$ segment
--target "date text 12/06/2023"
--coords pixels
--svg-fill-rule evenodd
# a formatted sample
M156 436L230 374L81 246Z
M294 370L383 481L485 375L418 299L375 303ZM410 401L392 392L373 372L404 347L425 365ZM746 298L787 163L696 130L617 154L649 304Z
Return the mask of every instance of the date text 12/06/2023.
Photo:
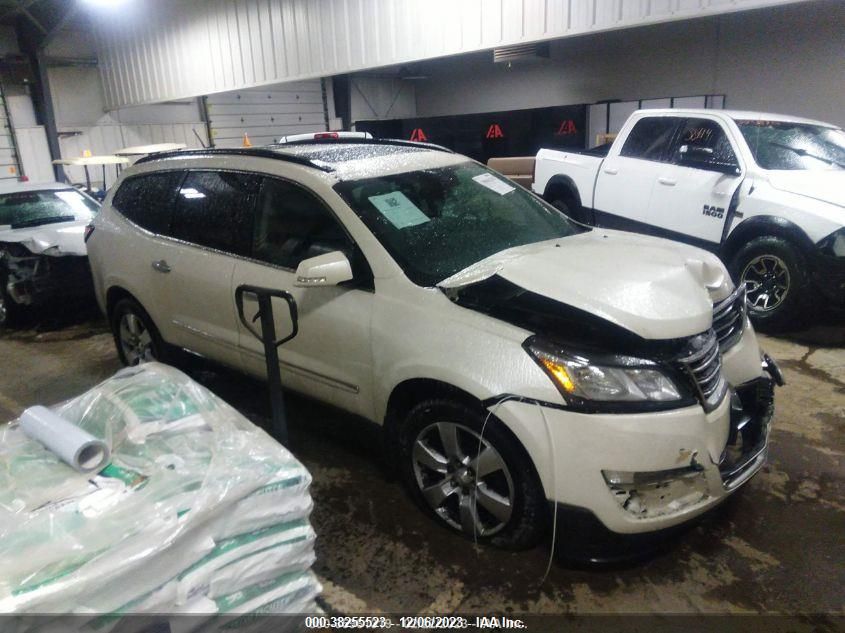
M473 616L469 617L457 616L402 616L395 618L384 616L323 616L309 616L305 618L305 627L309 629L353 629L357 628L368 629L389 629L396 628L412 630L421 629L429 630L436 629L452 630L457 629L527 629L524 620L503 616Z

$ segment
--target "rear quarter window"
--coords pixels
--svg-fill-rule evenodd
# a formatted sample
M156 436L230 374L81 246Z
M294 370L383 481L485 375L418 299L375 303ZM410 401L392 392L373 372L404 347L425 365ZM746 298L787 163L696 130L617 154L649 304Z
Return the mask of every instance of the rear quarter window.
M142 228L157 234L168 234L170 225L173 201L178 187L184 175L183 171L167 171L139 175L128 178L122 183L112 199L112 206L122 215Z

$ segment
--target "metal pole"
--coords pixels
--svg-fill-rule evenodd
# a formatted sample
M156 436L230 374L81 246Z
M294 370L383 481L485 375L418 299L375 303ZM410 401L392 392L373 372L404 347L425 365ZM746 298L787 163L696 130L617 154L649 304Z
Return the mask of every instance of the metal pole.
M279 442L286 446L288 445L288 435L280 372L279 361L271 296L267 294L257 294L262 332L262 341L264 345L267 376L272 416L272 423L274 435Z

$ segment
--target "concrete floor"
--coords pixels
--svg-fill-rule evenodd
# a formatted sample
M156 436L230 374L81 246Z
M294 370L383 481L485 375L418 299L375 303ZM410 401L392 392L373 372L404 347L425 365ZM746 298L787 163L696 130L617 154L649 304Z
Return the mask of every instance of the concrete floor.
M331 609L348 613L610 613L845 613L845 327L819 327L785 338L760 337L763 347L780 362L789 384L778 392L769 464L739 494L708 519L669 545L668 551L620 570L572 570L553 564L547 578L548 547L517 553L478 547L430 521L410 501L397 482L385 480L369 426L301 398L289 397L293 451L313 473L314 523L319 537L316 570L325 583L325 601ZM55 324L0 334L0 420L14 418L26 405L54 403L82 392L119 368L111 337L99 319L77 323ZM202 369L191 374L255 420L267 419L266 394L261 384L227 373Z

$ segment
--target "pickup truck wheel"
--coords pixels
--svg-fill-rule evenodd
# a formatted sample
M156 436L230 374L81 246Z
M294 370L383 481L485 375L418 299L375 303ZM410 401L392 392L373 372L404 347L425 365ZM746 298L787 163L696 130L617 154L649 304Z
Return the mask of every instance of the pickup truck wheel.
M786 329L795 325L808 299L807 290L809 282L805 259L800 250L790 242L774 236L764 236L752 240L739 251L731 262L731 274L737 282L746 285L749 315L756 326L773 331Z
M404 482L417 504L443 524L471 539L509 549L524 549L536 544L547 528L545 498L530 461L500 422L491 416L485 425L486 413L457 401L433 399L421 403L412 408L401 427L399 436L400 462Z
M590 226L593 225L588 214L581 206L569 199L555 198L549 202L553 206L566 216L571 219L579 223Z
M165 348L162 340L152 320L143 308L133 299L126 298L120 300L115 306L111 315L111 326L120 361L125 365L133 366L144 362L164 360L163 356Z

